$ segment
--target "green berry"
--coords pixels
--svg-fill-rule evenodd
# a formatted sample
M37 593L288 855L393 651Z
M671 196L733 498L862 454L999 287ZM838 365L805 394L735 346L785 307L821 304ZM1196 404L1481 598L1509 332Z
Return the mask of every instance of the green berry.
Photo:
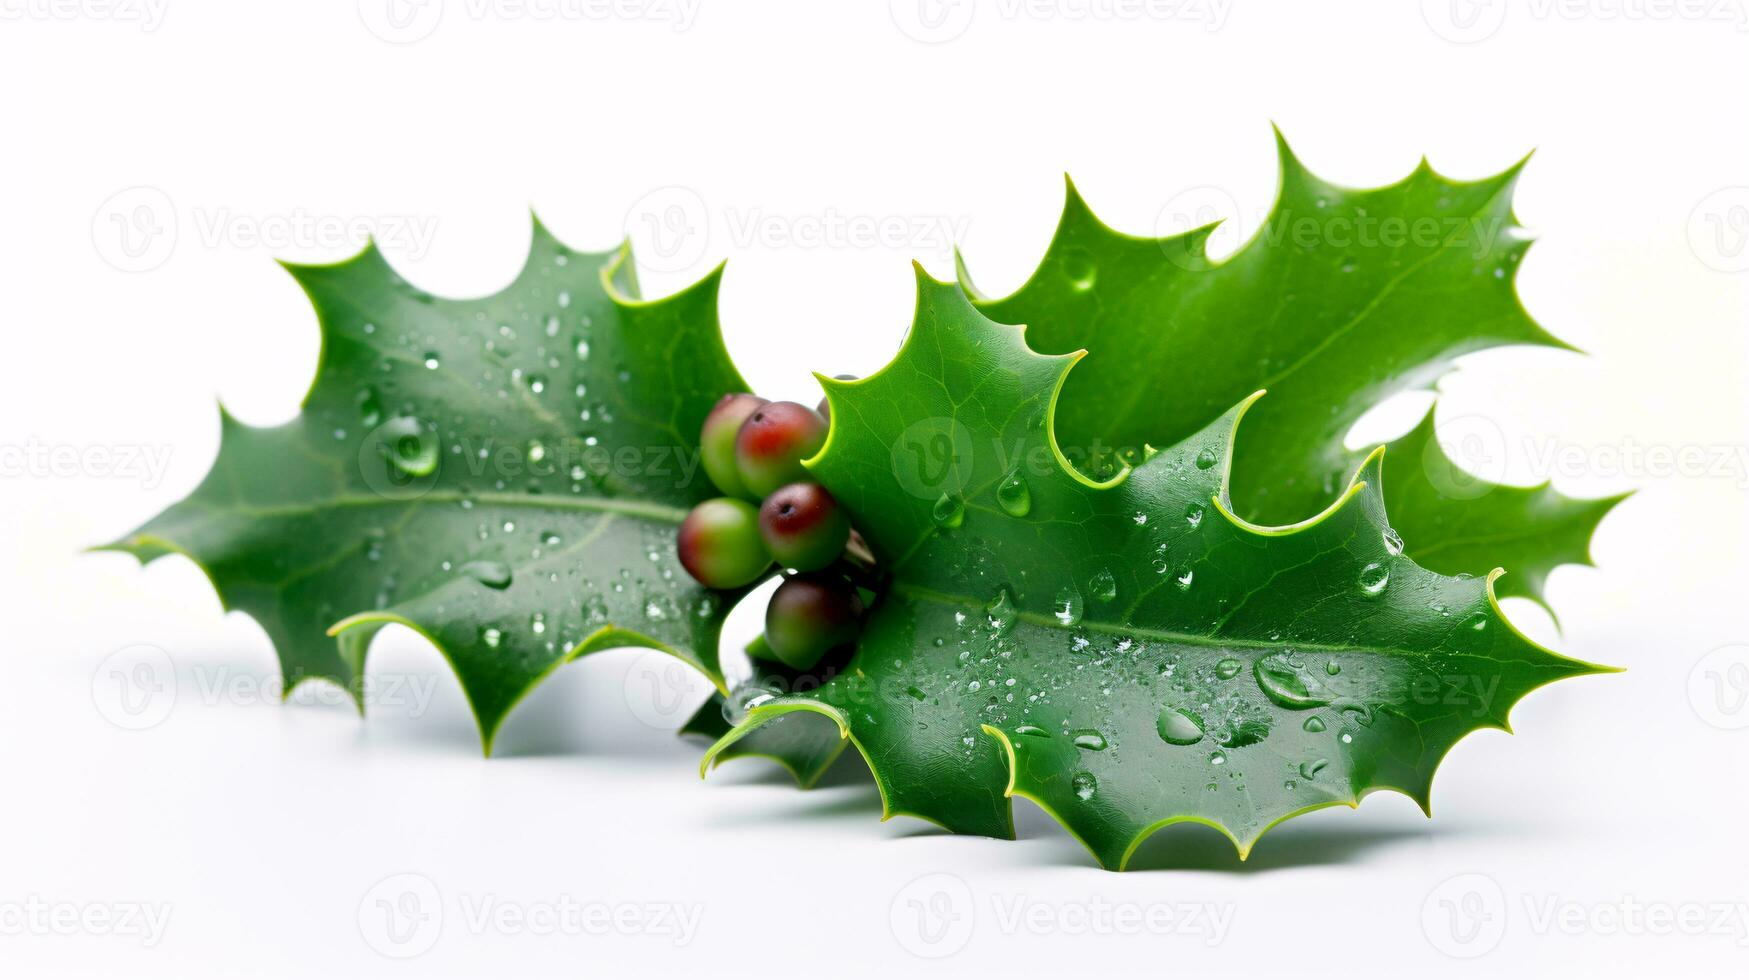
M767 404L767 400L748 393L731 393L723 396L706 417L701 431L701 462L706 474L715 486L725 495L752 500L759 499L749 491L739 472L735 458L736 437L745 420L758 409Z
M815 454L824 443L827 425L817 413L803 405L788 401L768 403L755 409L741 426L735 441L735 458L738 471L747 489L761 499L784 485L806 480L809 476L800 461Z
M863 607L855 587L841 575L810 573L791 577L782 583L773 595L766 612L765 629L766 643L781 662L795 670L810 670L830 651L854 641L858 635Z
M710 588L727 589L742 586L756 579L769 567L771 560L759 533L757 512L748 502L724 497L706 501L693 508L681 525L678 537L678 555L682 564L695 580Z
M849 541L850 523L843 509L825 488L816 483L795 483L781 487L765 499L759 510L759 529L765 545L779 564L801 571L814 571L825 567L840 557Z

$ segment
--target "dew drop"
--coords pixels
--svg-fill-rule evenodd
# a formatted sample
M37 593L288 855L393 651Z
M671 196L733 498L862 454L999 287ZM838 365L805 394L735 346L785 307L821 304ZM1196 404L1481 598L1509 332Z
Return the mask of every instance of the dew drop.
M1103 751L1108 745L1106 738L1098 731L1089 729L1076 732L1073 737L1073 743L1076 748L1091 751Z
M1218 662L1215 669L1216 676L1224 680L1233 678L1242 670L1243 664L1239 660L1232 658L1225 658Z
M1080 771L1073 775L1071 781L1071 788L1077 798L1083 801L1091 800L1097 791L1097 780L1090 772Z
M1381 563L1368 563L1361 571L1358 580L1362 592L1369 596L1377 596L1384 592L1388 584L1389 578L1389 570Z
M965 507L962 499L944 492L937 500L933 509L933 519L937 526L946 529L958 528L963 524L965 516Z
M1081 246L1072 246L1064 250L1061 262L1061 271L1071 288L1081 293L1093 288L1097 278L1097 268L1090 252Z
M1008 475L998 487L996 493L999 505L1010 516L1018 518L1026 516L1030 511L1032 503L1030 489L1017 468Z
M1192 585L1194 580L1194 571L1188 564L1180 567L1174 578L1174 583L1180 591L1188 591Z
M1028 737L1049 737L1049 733L1044 729L1036 725L1028 723L1024 723L1017 726L1014 730L1015 734Z
M1323 720L1319 717L1315 715L1308 717L1302 726L1303 730L1309 733L1320 733L1326 730L1326 726Z
M380 426L379 433L388 461L397 469L411 476L420 477L429 475L437 469L439 452L435 435L426 432L424 425L419 420L409 417L396 417Z
M1200 717L1190 712L1171 707L1161 708L1157 718L1157 731L1161 739L1172 745L1191 745L1201 740L1205 731Z
M1017 616L1017 611L1011 596L1006 589L1002 589L985 607L988 624L994 630L1000 633L1011 629Z
M1211 447L1204 447L1195 458L1195 465L1198 469L1205 470L1209 469L1214 466L1218 459L1216 451Z
M1072 586L1066 586L1057 594L1053 608L1054 617L1064 626L1073 626L1081 620L1083 611L1083 603L1080 594Z
M1220 766L1225 764L1227 760L1226 754L1218 750L1211 753L1208 758L1209 765Z
M424 355L423 362L425 367L430 370L436 370L440 367L441 363L439 354L435 352L428 352Z
M503 634L499 629L492 627L487 627L481 630L480 636L483 643L490 648L496 648L500 646L503 638Z
M500 590L507 588L512 582L512 572L508 566L500 562L489 560L478 560L461 565L460 571L483 585Z
M1328 760L1320 758L1315 760L1301 763L1298 768L1301 777L1308 780L1313 780L1320 771L1328 765Z
M1192 503L1185 508L1184 517L1186 522L1191 529L1195 529L1199 527L1204 517L1204 509L1202 505L1197 503Z
M1464 621L1464 625L1471 630L1479 632L1486 630L1488 623L1488 619L1485 613L1476 613Z
M1301 709L1325 705L1334 700L1334 695L1307 669L1294 663L1287 654L1273 654L1258 660L1254 667L1254 674L1259 686L1271 701L1284 708Z
M1382 539L1388 553L1393 556L1400 556L1404 550L1404 542L1401 536L1394 528L1386 527L1382 533Z
M1111 602L1117 597L1118 588L1114 574L1108 569L1102 569L1089 579L1089 590L1094 598L1102 602Z

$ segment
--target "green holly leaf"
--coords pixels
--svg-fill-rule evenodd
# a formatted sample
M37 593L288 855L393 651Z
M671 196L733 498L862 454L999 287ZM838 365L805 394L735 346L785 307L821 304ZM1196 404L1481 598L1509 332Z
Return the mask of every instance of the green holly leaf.
M1524 597L1544 605L1544 586L1549 573L1560 564L1593 565L1589 544L1600 520L1628 494L1588 500L1566 497L1546 482L1530 488L1495 484L1454 463L1435 438L1434 414L1431 410L1412 431L1387 446L1392 459L1405 461L1409 477L1387 483L1385 503L1413 558L1422 566L1447 573L1503 566L1512 572L1497 583L1499 595Z
M775 762L791 774L800 789L812 789L842 753L846 744L835 732L804 717L781 717L743 733L737 740L722 747L713 757L713 766L741 758L759 758ZM732 730L731 718L738 723L746 718L749 703L761 703L775 692L807 691L821 682L821 678L788 667L775 660L761 635L747 647L753 673L727 693L714 692L680 729L680 734L705 736L714 742Z
M773 720L807 716L858 745L877 781L887 814L908 813L965 833L1012 837L1010 795L1028 796L1054 815L1108 867L1122 868L1140 842L1161 826L1191 820L1220 828L1244 854L1267 828L1292 816L1389 787L1426 805L1434 768L1453 744L1470 730L1506 727L1509 707L1541 684L1604 669L1560 657L1522 637L1500 613L1488 578L1447 577L1423 569L1405 555L1385 516L1380 451L1370 456L1336 502L1313 518L1285 527L1254 526L1231 513L1228 471L1256 449L1249 438L1235 455L1234 433L1254 397L1104 483L1095 483L1064 459L1054 434L1060 394L1080 354L1035 354L1017 327L998 325L979 313L958 288L930 280L919 271L919 303L910 335L892 364L867 380L826 381L834 423L826 446L808 467L845 505L892 580L846 669L811 691L751 699L746 718L718 741L704 763Z
M1278 134L1282 177L1277 202L1253 238L1223 262L1211 262L1204 251L1215 224L1161 239L1129 237L1102 224L1070 184L1061 221L1044 259L1029 280L1009 297L980 300L980 309L999 322L1027 325L1031 342L1043 352L1092 351L1066 385L1058 419L1059 435L1075 462L1099 476L1115 463L1109 454L1183 440L1255 389L1272 393L1247 416L1248 452L1234 465L1233 494L1241 515L1263 523L1295 520L1333 500L1361 459L1342 444L1354 421L1394 393L1429 388L1463 354L1508 344L1569 348L1531 320L1516 296L1514 278L1530 242L1512 214L1511 196L1521 165L1475 183L1450 180L1423 164L1402 182L1375 190L1345 189L1313 176ZM1393 450L1396 467L1386 501L1404 530L1410 556L1438 571L1480 573L1504 565L1517 577L1510 590L1542 602L1542 582L1556 563L1584 560L1589 534L1614 501L1574 501L1542 488L1532 502L1517 490L1467 481L1463 495L1449 496L1424 473L1423 456ZM1439 473L1462 472L1430 442L1425 467Z
M536 223L528 263L508 289L480 300L441 300L396 276L375 247L336 265L287 267L316 306L323 342L317 377L296 420L273 428L253 428L223 414L221 448L211 473L190 496L110 547L148 561L174 551L202 566L228 609L243 610L262 624L277 649L288 691L309 679L327 679L358 695L370 638L386 623L403 623L430 638L454 668L472 705L487 752L504 717L534 685L564 662L607 647L643 646L673 654L721 685L716 646L725 612L739 594L714 594L692 583L673 554L676 528L692 504L715 494L698 468L697 435L704 417L721 394L746 388L724 350L715 313L720 271L666 300L639 301L628 249L591 254L566 248Z

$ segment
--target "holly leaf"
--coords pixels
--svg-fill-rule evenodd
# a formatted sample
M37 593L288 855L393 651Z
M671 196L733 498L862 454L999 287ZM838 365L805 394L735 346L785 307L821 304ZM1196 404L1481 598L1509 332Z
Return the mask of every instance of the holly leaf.
M1432 409L1414 429L1388 446L1392 458L1407 461L1407 478L1388 483L1385 502L1412 558L1425 567L1448 572L1503 566L1513 572L1497 583L1499 595L1525 597L1547 607L1543 590L1550 571L1562 564L1593 565L1589 543L1600 520L1629 494L1593 499L1574 499L1561 494L1547 482L1529 488L1492 483L1452 461L1436 439L1434 414Z
M1205 247L1217 224L1158 239L1127 236L1101 223L1070 183L1060 225L1039 268L1007 298L979 300L980 309L999 322L1028 325L1030 341L1042 352L1093 351L1067 384L1058 418L1059 434L1073 461L1100 477L1147 442L1163 445L1188 437L1253 390L1272 392L1247 417L1248 452L1233 466L1233 493L1240 515L1263 522L1293 521L1333 500L1361 459L1342 444L1354 421L1395 393L1429 388L1463 354L1510 344L1569 348L1533 321L1515 295L1515 275L1530 243L1511 210L1511 194L1523 162L1492 178L1463 183L1436 174L1425 162L1400 183L1367 191L1343 188L1318 178L1301 164L1277 132L1282 180L1275 205L1252 239L1226 260L1210 261ZM1542 582L1557 563L1585 560L1590 533L1616 500L1574 501L1543 487L1529 494L1468 477L1433 441L1392 447L1399 461L1386 497L1414 557L1435 571L1479 573L1503 564L1516 575L1508 590L1542 602ZM1461 477L1461 494L1430 480L1429 473Z
M705 414L724 392L746 389L723 347L715 310L720 270L680 293L658 301L639 300L628 248L602 254L572 251L535 223L527 266L505 291L478 300L441 299L414 288L394 272L374 246L338 265L287 265L315 306L323 341L317 376L297 418L281 426L255 429L221 412L222 446L211 473L189 497L109 547L148 561L173 552L191 557L209 576L226 608L244 611L261 623L275 645L288 691L313 678L331 681L359 696L370 639L387 623L401 623L425 635L452 665L473 708L487 752L506 714L534 685L564 662L607 647L642 646L673 654L722 686L716 648L724 614L739 593L715 594L693 584L674 556L675 531L691 505L714 494L698 469L697 434Z
M1476 728L1506 728L1510 707L1536 686L1603 669L1563 658L1526 639L1502 616L1488 578L1439 576L1408 558L1386 520L1379 451L1370 456L1336 501L1312 519L1281 528L1253 525L1231 512L1228 471L1254 447L1235 455L1234 434L1255 395L1170 447L1098 484L1065 460L1054 433L1060 393L1081 354L1035 354L1017 329L981 316L960 290L920 274L915 324L893 363L869 379L849 383L825 379L833 418L828 443L807 466L845 505L891 579L846 669L811 691L760 698L707 755L704 763L773 720L810 715L859 747L879 785L886 814L917 815L959 832L1012 837L1011 795L1026 796L1057 818L1108 867L1122 868L1142 840L1162 826L1189 820L1217 827L1245 854L1267 828L1294 815L1394 788L1427 807L1433 771L1454 742Z
M827 727L809 723L817 720L798 716L775 718L722 747L712 759L713 767L740 758L758 758L773 761L789 772L801 789L812 789L842 753L846 743ZM753 672L727 692L714 692L682 727L680 734L701 736L716 741L746 717L750 706L762 703L778 692L807 691L822 681L821 677L792 669L775 660L761 635L747 647Z

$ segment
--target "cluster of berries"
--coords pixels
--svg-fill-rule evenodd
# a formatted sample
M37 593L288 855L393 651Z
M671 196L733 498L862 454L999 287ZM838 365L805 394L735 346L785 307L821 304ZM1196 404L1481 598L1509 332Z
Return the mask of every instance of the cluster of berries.
M702 423L702 469L723 495L695 506L679 529L678 556L692 577L709 588L732 589L757 580L775 562L785 569L784 579L766 608L765 641L773 656L792 669L807 670L816 666L828 652L856 640L864 605L853 578L858 570L846 554L854 535L846 512L825 488L811 480L801 461L817 453L827 437L827 406L823 400L818 411L794 402L770 402L749 393L725 394Z

